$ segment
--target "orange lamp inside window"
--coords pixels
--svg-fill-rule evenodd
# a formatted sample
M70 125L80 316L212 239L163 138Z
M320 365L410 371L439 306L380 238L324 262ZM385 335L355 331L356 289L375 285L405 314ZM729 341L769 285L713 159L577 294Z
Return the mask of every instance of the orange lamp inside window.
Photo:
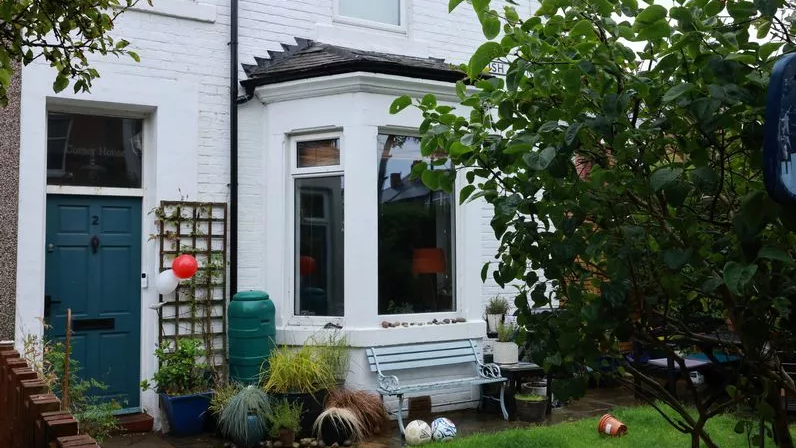
M443 273L445 270L445 256L442 248L423 248L419 249L414 249L413 256L412 269L414 274L434 274Z

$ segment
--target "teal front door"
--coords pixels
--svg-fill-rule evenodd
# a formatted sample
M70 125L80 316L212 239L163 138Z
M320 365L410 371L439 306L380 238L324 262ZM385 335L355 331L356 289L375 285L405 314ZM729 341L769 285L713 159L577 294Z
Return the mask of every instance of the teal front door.
M48 195L46 217L45 316L48 326L48 336L52 339L63 340L66 333L67 310L72 309L72 359L79 362L81 378L93 378L106 384L107 390L96 392L105 400L115 399L126 409L139 408L141 272L141 198L93 196Z

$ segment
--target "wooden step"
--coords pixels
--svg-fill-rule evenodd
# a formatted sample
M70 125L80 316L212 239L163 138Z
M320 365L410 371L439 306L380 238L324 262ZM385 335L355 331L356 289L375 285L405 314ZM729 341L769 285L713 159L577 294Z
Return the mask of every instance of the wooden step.
M143 432L151 432L153 428L154 420L152 416L144 413L136 413L132 414L128 414L117 416L117 420L122 432L140 433Z

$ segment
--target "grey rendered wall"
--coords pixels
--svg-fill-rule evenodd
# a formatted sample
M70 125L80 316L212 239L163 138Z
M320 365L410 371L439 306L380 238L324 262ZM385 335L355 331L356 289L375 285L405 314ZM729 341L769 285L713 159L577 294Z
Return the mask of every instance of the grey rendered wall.
M14 338L16 283L18 186L20 130L20 88L21 80L19 76L14 76L8 94L10 103L4 108L0 107L0 340L10 340ZM20 66L15 72L19 73Z

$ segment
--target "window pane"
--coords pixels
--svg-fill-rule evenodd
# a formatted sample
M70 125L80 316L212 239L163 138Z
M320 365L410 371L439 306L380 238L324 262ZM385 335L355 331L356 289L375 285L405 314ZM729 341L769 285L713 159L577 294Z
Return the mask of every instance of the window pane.
M343 176L333 176L295 179L296 203L300 205L296 211L296 272L298 296L296 315L344 316L343 287Z
M106 187L141 188L142 150L142 119L133 119L72 114L48 113L48 130L47 159L48 172L47 181L49 185L93 186Z
M340 156L339 143L338 139L330 139L326 140L297 142L298 167L336 166L340 164Z
M389 314L452 311L455 306L453 294L453 199L449 193L428 190L420 180L411 180L410 175L412 165L424 159L420 152L420 138L394 135L378 135L378 148L380 158L378 178L379 210L379 314ZM434 169L451 169L447 166L438 166Z
M339 0L339 15L394 25L401 25L400 20L400 4L401 0Z

